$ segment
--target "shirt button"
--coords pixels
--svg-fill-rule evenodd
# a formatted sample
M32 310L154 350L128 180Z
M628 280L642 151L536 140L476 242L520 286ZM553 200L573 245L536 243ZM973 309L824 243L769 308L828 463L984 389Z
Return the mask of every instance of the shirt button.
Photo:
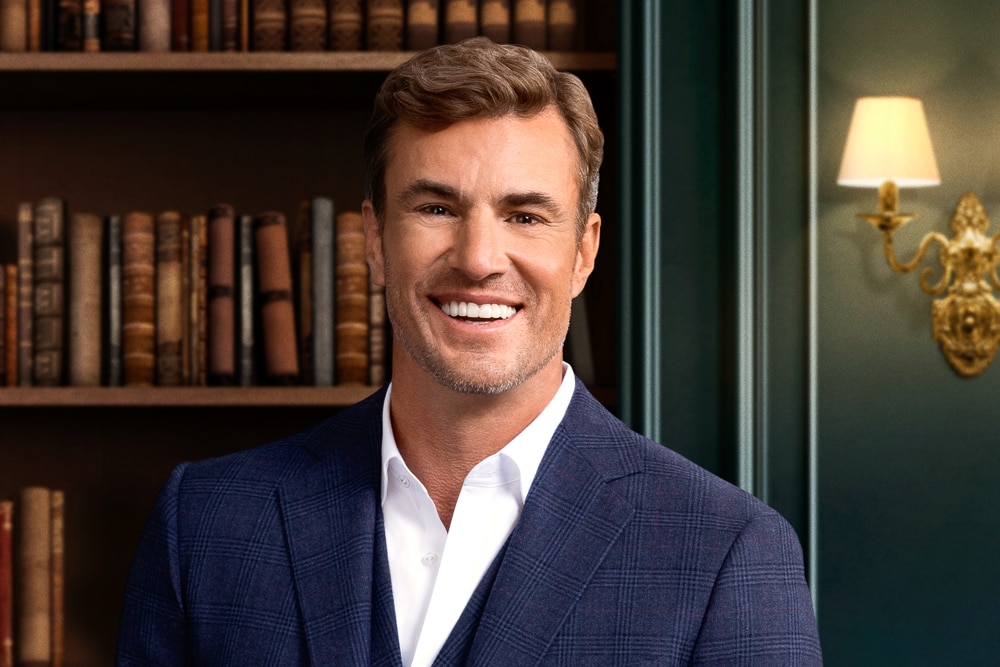
M410 484L409 480L404 476L403 475L399 475L397 479L400 485L404 487L405 488L409 488Z
M425 567L430 567L436 564L438 560L438 556L433 553L428 553L421 557L421 562Z

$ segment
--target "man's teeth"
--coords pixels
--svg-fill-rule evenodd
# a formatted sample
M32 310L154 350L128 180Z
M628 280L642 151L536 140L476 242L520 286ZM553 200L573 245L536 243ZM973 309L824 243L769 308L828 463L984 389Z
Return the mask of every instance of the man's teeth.
M465 302L452 301L441 305L442 310L448 315L452 317L458 317L484 319L506 319L515 314L516 309L508 305L496 304L480 304Z

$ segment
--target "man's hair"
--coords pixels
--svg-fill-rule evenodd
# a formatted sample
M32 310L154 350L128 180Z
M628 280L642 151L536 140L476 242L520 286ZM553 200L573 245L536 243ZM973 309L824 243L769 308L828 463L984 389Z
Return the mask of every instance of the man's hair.
M424 131L439 131L463 120L515 116L530 118L551 107L555 107L566 122L578 152L578 179L580 197L577 224L578 234L582 232L587 216L595 210L604 140L589 93L578 77L555 69L547 59L528 48L512 45L498 45L482 36L454 44L441 45L418 54L390 73L378 92L364 140L364 196L371 201L380 222L386 205L385 175L388 158L388 146L394 126L405 124Z

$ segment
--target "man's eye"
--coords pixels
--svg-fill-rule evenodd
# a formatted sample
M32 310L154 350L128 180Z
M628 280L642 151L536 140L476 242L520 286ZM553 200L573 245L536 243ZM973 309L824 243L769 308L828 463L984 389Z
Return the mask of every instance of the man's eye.
M425 214L433 216L443 216L448 214L448 210L444 206L436 205L428 205L421 208L420 211Z
M539 223L540 219L533 215L525 213L518 213L511 216L510 220L515 223L525 225L530 225Z

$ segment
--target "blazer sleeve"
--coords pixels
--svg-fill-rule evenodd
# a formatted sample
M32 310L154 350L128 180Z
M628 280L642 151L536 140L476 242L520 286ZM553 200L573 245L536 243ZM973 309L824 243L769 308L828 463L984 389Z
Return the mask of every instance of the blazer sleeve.
M692 664L775 665L822 665L821 650L810 592L805 580L801 546L793 529L778 513L768 510L750 520L734 541L718 575L694 651Z
M141 666L156 667L174 667L185 664L185 615L179 569L177 519L178 489L187 464L181 464L174 470L158 496L153 511L145 527L131 567L127 583L119 631L116 663L117 667Z

